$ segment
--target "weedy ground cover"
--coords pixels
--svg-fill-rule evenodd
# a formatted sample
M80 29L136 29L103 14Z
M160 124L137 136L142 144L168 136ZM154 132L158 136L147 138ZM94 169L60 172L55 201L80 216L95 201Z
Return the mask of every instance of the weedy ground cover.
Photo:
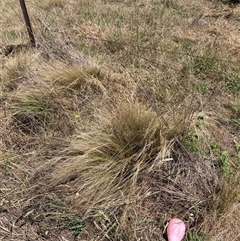
M30 49L20 7L14 0L2 2L1 52L0 129L0 236L5 240L112 240L117 241L152 240L166 240L165 230L167 221L172 217L182 218L187 226L187 233L184 240L190 241L225 240L239 240L240 195L240 70L239 5L230 2L200 0L196 1L124 1L102 0L92 1L82 0L26 1L37 44L35 49Z

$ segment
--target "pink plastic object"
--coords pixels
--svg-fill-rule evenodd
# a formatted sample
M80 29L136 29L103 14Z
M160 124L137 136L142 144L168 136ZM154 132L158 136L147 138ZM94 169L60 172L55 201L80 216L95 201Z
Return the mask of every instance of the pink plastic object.
M181 241L183 238L185 234L186 227L183 221L177 218L174 218L170 220L167 228L167 233L168 241Z

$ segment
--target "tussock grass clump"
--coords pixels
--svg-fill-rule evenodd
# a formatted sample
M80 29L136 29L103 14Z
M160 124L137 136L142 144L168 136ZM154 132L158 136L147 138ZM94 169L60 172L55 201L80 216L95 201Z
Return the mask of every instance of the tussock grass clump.
M60 88L71 91L79 91L83 90L88 87L94 87L99 89L100 91L104 89L104 88L99 80L103 79L103 75L101 72L101 68L94 64L78 65L77 64L69 66L60 63L49 67L47 72L46 79L47 79L54 84L53 85L59 88ZM95 81L91 80L94 79Z
M118 109L111 111L106 117L107 119L101 119L95 125L91 127L92 131L87 133L80 133L73 142L73 149L69 149L70 156L58 161L57 169L53 174L51 185L68 182L73 180L79 184L79 192L83 198L79 199L77 203L87 202L91 204L99 205L104 202L105 205L131 193L134 189L143 171L149 171L160 166L165 161L169 158L171 140L167 140L164 136L165 134L164 125L160 122L155 113L138 104L124 104ZM77 154L80 150L81 156Z
M35 68L33 67L36 66L37 59L39 55L40 54L29 52L24 52L24 51L16 54L7 59L6 63L4 64L5 66L1 77L2 81L3 88L7 88L9 90L13 90L17 88L20 84L27 80L30 76L31 70Z
M132 232L132 227L137 224L138 220L135 214L135 207L132 208L127 205L128 202L136 202L149 195L148 191L142 189L141 184L143 179L152 172L159 170L164 163L171 160L170 155L173 140L167 138L167 129L162 121L158 117L156 113L148 109L143 104L126 103L107 110L101 110L95 116L95 121L83 132L77 133L63 156L52 160L42 168L52 170L50 178L48 179L50 190L57 190L59 186L66 185L73 185L75 192L66 199L71 202L73 206L78 208L78 212L89 222L91 226L102 229L103 234L99 234L98 238L102 237L109 231L109 237L113 238L118 236L135 240L136 232ZM52 164L52 168L48 167Z
M59 97L60 101L67 101L71 102L72 110L81 114L81 120L92 118L91 112L94 113L96 108L98 109L102 106L115 102L115 104L122 101L118 94L122 94L127 98L133 98L136 83L126 75L124 74L118 68L117 70L113 67L115 71L104 66L98 64L94 61L89 59L85 64L76 63L71 65L67 65L59 62L55 62L51 65L47 66L41 73L42 78L49 84L50 84L52 89Z
M34 131L38 130L46 124L54 113L54 109L50 102L49 101L43 93L34 91L34 92L29 91L28 93L18 93L13 99L14 104L13 104L11 108L13 120L15 121L20 128L26 132L30 131Z
M26 134L36 134L40 131L49 133L50 132L54 132L71 133L74 124L72 101L64 97L61 92L52 90L51 88L43 85L36 85L36 88L31 87L27 88L26 86L19 90L11 97L9 97L9 102L11 103L10 110L10 115L12 119L12 124L17 127ZM72 115L72 121L71 118L71 113Z

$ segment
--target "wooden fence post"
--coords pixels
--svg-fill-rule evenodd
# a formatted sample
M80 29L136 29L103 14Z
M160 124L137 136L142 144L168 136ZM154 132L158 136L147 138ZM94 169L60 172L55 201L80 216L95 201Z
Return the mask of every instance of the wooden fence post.
M24 18L28 33L30 41L32 47L35 47L36 45L35 40L32 29L29 17L26 6L25 1L26 0L19 0L20 2L21 7L23 14Z

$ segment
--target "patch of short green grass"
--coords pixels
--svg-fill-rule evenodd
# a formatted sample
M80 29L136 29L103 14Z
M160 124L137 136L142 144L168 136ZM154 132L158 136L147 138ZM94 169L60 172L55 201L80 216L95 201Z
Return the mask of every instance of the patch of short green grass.
M231 71L230 74L226 76L226 86L225 86L227 90L234 94L234 95L239 96L240 90L240 69L232 69L232 73Z
M83 233L86 228L86 224L85 224L84 220L80 219L82 218L76 217L69 217L68 216L67 221L67 223L65 219L66 225L65 223L64 228L68 229L68 230L72 231L75 237L79 236Z
M184 241L203 241L204 239L202 236L192 231L188 231L190 232L187 232L186 237L185 236Z
M1 171L3 175L7 175L11 167L11 162L10 157L6 156L1 156L0 163L0 169L3 171Z

